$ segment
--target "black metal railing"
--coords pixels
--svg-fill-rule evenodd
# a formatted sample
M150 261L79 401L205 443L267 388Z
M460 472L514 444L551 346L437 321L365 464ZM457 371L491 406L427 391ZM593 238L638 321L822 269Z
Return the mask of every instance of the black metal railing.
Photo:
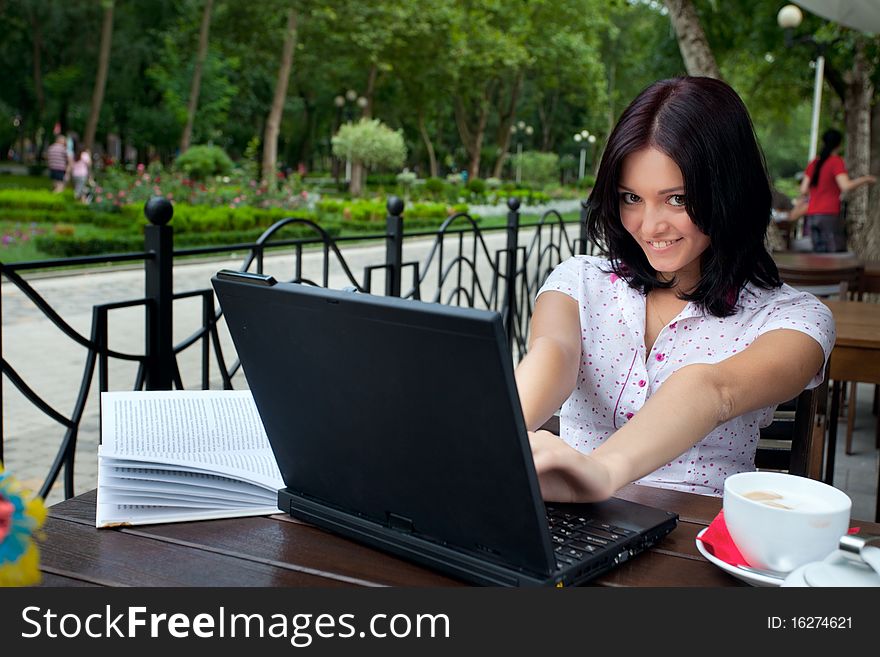
M181 355L199 346L198 386L206 390L214 384L230 390L241 363L223 353L219 329L223 318L210 287L174 294L173 277L175 257L247 252L239 269L266 273L268 254L293 255L292 272L271 272L280 280L320 286L331 285L331 275L362 292L371 293L378 274L384 275L384 295L491 309L502 314L513 356L519 360L526 352L533 300L546 275L564 258L593 251L586 239L583 204L580 223L566 223L557 211L548 211L534 223L521 222L519 199L508 199L507 225L484 229L466 212L449 217L437 230L404 232L404 203L394 196L388 200L385 233L337 238L309 220L292 217L277 221L255 243L173 250L172 209L170 202L157 196L146 203L144 211L151 224L146 227L144 252L6 264L0 263L0 274L26 297L40 313L86 353L77 398L69 414L58 410L29 384L3 352L3 310L0 304L0 361L3 375L31 404L63 429L61 440L38 493L45 498L63 470L65 499L74 495L74 454L96 368L99 391L110 390L110 359L136 364L133 389L165 390L185 387L179 364ZM144 262L144 297L94 305L88 336L71 327L20 274L38 269L129 262ZM109 320L111 313L143 307L144 345L141 354L110 349ZM200 303L200 326L177 345L172 341L175 302L196 298ZM358 279L339 247L354 243L384 243L384 262L367 264ZM404 244L427 238L432 241L424 259L404 260ZM315 276L304 271L305 256L318 253L321 271ZM294 227L312 233L309 237L284 238L284 233ZM0 463L3 459L5 418L0 413ZM218 376L212 381L212 357ZM488 241L501 242L500 248L492 248Z

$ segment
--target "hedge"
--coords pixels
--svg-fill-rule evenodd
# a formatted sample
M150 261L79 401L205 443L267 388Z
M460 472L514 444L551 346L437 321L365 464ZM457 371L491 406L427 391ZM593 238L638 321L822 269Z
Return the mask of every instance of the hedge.
M72 201L64 195L55 193L50 190L1 189L0 190L0 208L4 211L8 208L24 208L57 211L64 210Z
M55 233L34 237L34 243L39 250L49 255L59 257L73 257L124 252L139 252L144 250L144 239L142 235L115 235L90 231L78 233L64 234ZM175 236L174 244L177 249L190 247L215 246L255 242L265 231L265 227L256 229L193 233ZM309 227L301 225L291 225L283 228L274 236L272 240L281 240L301 238L318 238L319 234ZM332 238L340 234L340 225L321 225Z

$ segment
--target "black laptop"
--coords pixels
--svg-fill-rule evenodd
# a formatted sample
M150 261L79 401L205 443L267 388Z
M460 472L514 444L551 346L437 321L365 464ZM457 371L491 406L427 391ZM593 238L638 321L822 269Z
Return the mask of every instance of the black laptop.
M474 583L505 586L578 584L585 582L650 547L675 527L678 515L616 498L599 504L547 505L542 501L514 379L511 352L497 312L277 282L271 277L223 270L211 279L287 488L279 491L279 509L296 517L358 541Z

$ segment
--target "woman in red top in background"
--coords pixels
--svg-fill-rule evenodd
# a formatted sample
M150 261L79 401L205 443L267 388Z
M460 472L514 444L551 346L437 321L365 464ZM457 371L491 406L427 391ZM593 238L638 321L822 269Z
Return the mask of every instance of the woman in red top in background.
M808 164L800 188L801 195L809 197L806 219L815 252L838 252L847 250L844 220L840 215L840 192L849 192L863 185L876 183L876 176L866 175L850 180L844 161L838 153L842 140L842 135L838 130L828 129L822 136L823 146L818 157Z

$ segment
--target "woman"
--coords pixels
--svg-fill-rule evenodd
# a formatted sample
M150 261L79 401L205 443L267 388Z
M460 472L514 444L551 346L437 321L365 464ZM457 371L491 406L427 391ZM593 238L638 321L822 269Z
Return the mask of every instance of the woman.
M809 197L806 220L813 246L814 252L838 252L847 250L844 219L840 215L840 194L854 190L864 185L876 183L876 176L866 175L853 179L849 178L844 160L838 153L842 140L841 132L830 128L822 136L823 145L818 157L811 161L807 167L799 189L803 198Z
M692 492L720 496L726 476L753 469L760 426L769 424L776 405L821 382L824 365L835 340L832 313L813 296L783 285L763 242L771 216L771 194L764 164L746 108L731 87L713 78L685 77L655 83L642 92L624 112L609 139L589 202L588 229L593 242L603 245L609 257L576 256L558 265L539 292L532 321L529 352L515 373L542 493L548 501L595 501L605 499L631 481ZM560 406L561 439L539 428Z

